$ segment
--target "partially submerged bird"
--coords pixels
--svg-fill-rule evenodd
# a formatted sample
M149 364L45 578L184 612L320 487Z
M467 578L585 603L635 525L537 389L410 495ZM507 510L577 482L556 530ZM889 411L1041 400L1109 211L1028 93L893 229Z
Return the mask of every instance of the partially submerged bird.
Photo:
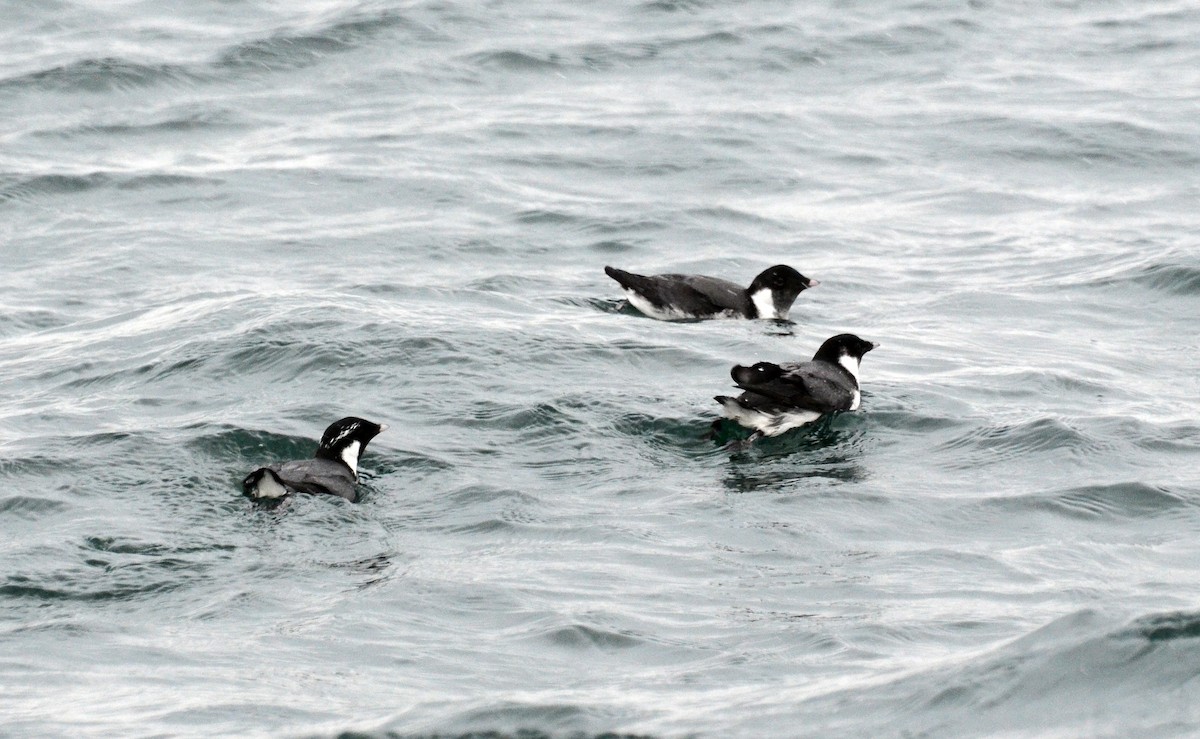
M647 316L661 320L680 320L714 318L769 318L785 320L796 297L804 290L820 284L786 265L776 265L761 272L747 289L725 279L700 275L668 274L645 276L606 266L605 273L621 285L630 304Z
M324 433L313 459L282 462L258 468L245 477L242 484L245 494L256 500L278 500L294 492L337 495L355 503L358 498L356 489L358 462L370 441L389 427L355 417L346 417L330 425Z
M780 364L761 362L749 367L737 365L731 371L732 380L745 392L736 397L716 396L715 400L722 405L725 417L755 431L749 441L765 436L774 436L814 421L828 413L858 409L861 401L858 374L862 356L879 345L852 334L841 334L827 339L818 350L811 361Z

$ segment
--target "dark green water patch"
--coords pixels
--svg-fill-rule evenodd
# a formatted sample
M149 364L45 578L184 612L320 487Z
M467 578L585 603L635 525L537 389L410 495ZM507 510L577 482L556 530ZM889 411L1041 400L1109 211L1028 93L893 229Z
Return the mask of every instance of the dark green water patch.
M765 490L791 492L800 481L824 478L844 482L862 482L870 476L862 461L868 440L860 423L862 419L850 414L835 414L823 418L812 424L776 437L766 437L747 444L742 440L728 441L721 449L729 458L728 470L723 480L725 488L733 492L746 493Z
M1200 613L1192 612L1177 612L1173 613L1143 617L1134 622L1130 629L1132 633L1142 636L1152 642L1163 642L1184 639L1193 639L1200 638Z
M237 461L258 459L265 463L281 460L302 459L311 457L316 451L323 428L315 429L311 437L281 435L275 432L233 428L228 428L221 431L205 433L191 438L186 442L188 448L209 458Z
M611 429L617 434L638 440L661 450L673 451L690 455L712 453L713 441L720 445L722 438L735 438L735 432L725 433L715 436L711 417L679 418L670 418L630 412L617 415L611 422Z

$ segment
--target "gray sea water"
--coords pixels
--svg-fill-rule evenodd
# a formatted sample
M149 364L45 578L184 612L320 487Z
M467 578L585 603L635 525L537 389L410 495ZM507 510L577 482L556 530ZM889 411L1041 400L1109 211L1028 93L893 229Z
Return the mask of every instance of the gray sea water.
M1000 3L988 0L531 2L0 0L0 733L10 736L783 737L832 736L1179 736L1200 734L1200 249L1200 5L1176 0ZM826 337L848 330L882 344L863 361L863 409L739 450L704 437L735 362L805 360ZM629 309L601 267L714 274L742 281L781 261L822 282L799 298L789 322L657 323ZM391 425L363 457L364 502L301 495L277 511L258 510L240 494L240 477L262 462L309 456L327 423L351 413Z

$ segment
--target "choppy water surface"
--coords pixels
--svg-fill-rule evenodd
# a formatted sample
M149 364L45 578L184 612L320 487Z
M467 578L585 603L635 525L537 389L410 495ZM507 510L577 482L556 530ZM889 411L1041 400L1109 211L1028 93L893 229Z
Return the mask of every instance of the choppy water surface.
M1170 735L1200 732L1199 304L1200 13L1191 2L990 3L427 2L0 2L0 250L0 683L3 732L14 735L520 735L525 736ZM806 359L826 336L849 330L883 344L863 362L864 409L738 452L704 439L733 363ZM601 267L717 274L742 280L781 261L823 282L798 300L793 322L658 323L629 311ZM277 512L256 510L240 495L239 478L259 462L309 455L326 424L349 413L392 424L363 457L364 503L301 496Z

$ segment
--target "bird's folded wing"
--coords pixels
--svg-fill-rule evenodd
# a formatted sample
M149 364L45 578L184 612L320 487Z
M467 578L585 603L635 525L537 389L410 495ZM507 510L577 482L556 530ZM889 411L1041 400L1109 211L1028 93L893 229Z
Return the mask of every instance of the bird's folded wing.
M848 409L850 404L846 389L829 378L802 372L787 372L772 380L759 384L738 384L737 386L746 391L787 406L824 413Z

